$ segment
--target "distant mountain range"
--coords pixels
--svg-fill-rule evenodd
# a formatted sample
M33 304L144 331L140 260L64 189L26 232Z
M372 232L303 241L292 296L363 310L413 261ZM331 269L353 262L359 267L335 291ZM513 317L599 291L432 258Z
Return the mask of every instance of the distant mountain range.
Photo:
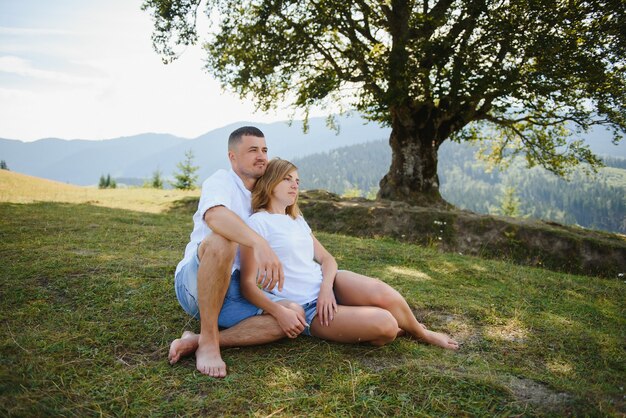
M172 135L148 133L132 136L97 141L50 138L29 142L0 138L0 159L5 161L10 169L17 172L78 185L95 185L103 174L110 174L113 178L140 179L150 178L158 167L167 179L176 169L176 164L184 159L186 150L192 150L195 155L195 164L201 167L198 172L200 181L219 168L228 167L227 152L227 136L237 127L253 124L248 122L240 122L216 129L194 139L181 138ZM270 156L293 159L334 149L388 138L390 129L365 120L358 116L339 117L339 134L326 126L325 118L310 118L308 134L303 134L302 121L294 121L291 125L286 122L279 122L268 124L252 123L265 133L270 151ZM607 131L598 130L585 138L597 154L626 158L626 144L612 145Z

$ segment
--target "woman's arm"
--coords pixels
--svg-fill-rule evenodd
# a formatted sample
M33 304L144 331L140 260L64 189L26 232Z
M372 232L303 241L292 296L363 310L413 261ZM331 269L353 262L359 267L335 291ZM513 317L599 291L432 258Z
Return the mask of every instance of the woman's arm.
M240 246L241 268L241 278L240 283L242 295L250 302L275 318L286 335L291 338L295 338L304 330L307 325L304 316L299 313L271 300L266 296L265 292L258 287L257 280L258 269L255 260L252 249L248 247Z
M321 266L323 278L317 303L318 309L318 316L321 324L328 326L330 322L334 319L334 315L337 311L337 303L334 295L333 288L334 281L336 276L338 267L335 259L311 233L314 245L314 258Z

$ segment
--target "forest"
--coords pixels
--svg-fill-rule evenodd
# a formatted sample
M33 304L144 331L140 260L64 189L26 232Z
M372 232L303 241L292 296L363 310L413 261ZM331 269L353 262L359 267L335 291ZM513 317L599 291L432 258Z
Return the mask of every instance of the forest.
M540 167L527 168L522 158L515 159L508 167L490 169L489 164L478 157L478 146L467 143L461 144L449 142L440 147L438 168L442 197L459 208L479 213L527 217L626 234L626 159L615 157L603 157L605 166L596 173L587 173L582 166L574 170L568 179L561 178ZM348 197L362 196L372 199L376 196L379 181L388 170L391 159L391 151L386 139L337 149L329 152L312 155L293 161L299 168L302 189L323 189Z

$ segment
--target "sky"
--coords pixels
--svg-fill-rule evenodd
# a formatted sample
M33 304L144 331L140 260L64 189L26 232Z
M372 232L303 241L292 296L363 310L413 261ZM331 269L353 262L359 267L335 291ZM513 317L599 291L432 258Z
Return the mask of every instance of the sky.
M270 122L289 119L290 111L283 109L268 113L255 112L253 100L242 101L234 94L223 91L219 84L204 69L203 51L200 46L188 47L178 60L165 66L151 46L152 23L149 13L140 10L142 0L0 0L0 138L28 141L51 137L67 139L106 139L149 132L167 133L192 139L214 129L239 121Z

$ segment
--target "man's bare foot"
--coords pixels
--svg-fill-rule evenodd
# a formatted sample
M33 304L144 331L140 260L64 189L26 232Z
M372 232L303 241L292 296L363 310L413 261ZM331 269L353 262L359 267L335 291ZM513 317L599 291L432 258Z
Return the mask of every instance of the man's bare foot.
M170 364L174 364L180 360L180 358L191 355L197 350L198 346L198 340L199 336L191 331L184 331L181 338L173 340L170 347L168 358Z
M206 375L217 378L222 378L226 376L226 365L222 359L220 354L219 345L214 344L202 343L199 339L199 345L196 351L196 364L197 370Z
M428 330L425 330L426 335L419 339L427 343L441 347L446 349L455 350L459 349L459 345L456 341L445 334L432 331Z

